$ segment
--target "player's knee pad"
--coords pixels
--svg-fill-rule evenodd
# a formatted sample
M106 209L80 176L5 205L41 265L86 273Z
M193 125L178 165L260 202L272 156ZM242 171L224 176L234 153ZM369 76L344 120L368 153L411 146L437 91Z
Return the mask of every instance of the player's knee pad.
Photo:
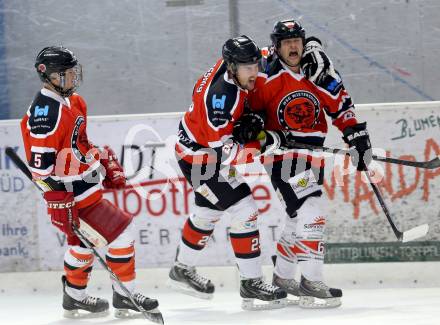
M189 218L194 225L195 226L200 229L208 231L214 229L216 224L220 219L223 212L221 211L199 206L195 206L193 210L193 214L191 214Z
M297 212L297 225L296 230L295 252L298 258L298 261L305 260L317 260L322 261L324 258L324 241L323 243L325 225L326 221L324 212L322 208L323 204L323 198L319 197L309 197Z
M231 223L230 232L235 233L239 233L252 232L258 229L257 221L259 214L256 204L251 195L249 195L233 205L224 211L229 214L231 218Z
M94 257L90 249L79 247L81 246L72 246L65 252L64 259L64 268L66 276L67 282L67 286L76 289L85 289L89 280L91 271L93 265Z
M247 259L260 256L260 247L258 226L257 221L259 213L258 214L258 209L253 198L249 195L226 210L226 211L231 217L230 237L232 246L236 257L239 258L245 258Z
M127 282L135 279L135 260L134 237L134 230L135 228L133 222L126 227L126 228L109 246L106 256L106 260L107 264L118 277L122 282Z
M193 211L195 212L187 219L184 225L182 232L182 239L183 243L193 249L200 250L204 248L213 232L215 227L215 223L219 221L222 214L222 211L215 210L204 207L196 206Z

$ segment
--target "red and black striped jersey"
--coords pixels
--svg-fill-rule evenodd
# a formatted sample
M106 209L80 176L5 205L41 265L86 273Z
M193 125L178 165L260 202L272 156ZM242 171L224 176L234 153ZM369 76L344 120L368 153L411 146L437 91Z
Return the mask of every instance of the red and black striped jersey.
M179 125L178 136L179 140L176 146L176 152L183 159L192 163L196 161L205 163L209 162L220 161L224 164L236 163L245 148L260 148L259 141L252 142L243 147L234 141L232 134L234 124L242 115L247 104L248 91L236 85L228 74L225 62L219 59L215 65L199 78L194 87L192 97L192 102L189 109L184 115Z
M288 131L292 140L303 143L317 145L323 145L328 129L326 115L330 117L333 123L341 132L347 127L358 123L355 115L353 102L345 88L341 87L339 91L333 94L309 81L302 73L298 74L293 72L279 59L275 59L268 66L265 73L260 73L257 79L256 87L249 95L250 110L264 112L265 118L265 128L269 130L281 130Z
M49 89L43 88L35 97L21 123L21 129L27 161L34 178L42 178L56 189L61 189L73 192L78 207L82 208L90 205L102 198L100 178L100 168L99 151L90 144L86 131L87 107L83 98L76 93L65 99Z

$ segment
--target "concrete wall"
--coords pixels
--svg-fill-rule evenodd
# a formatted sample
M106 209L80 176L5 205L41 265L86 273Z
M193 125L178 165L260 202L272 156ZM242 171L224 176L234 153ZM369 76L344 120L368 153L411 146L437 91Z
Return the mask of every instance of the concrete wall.
M436 0L322 0L318 1L208 0L42 0L38 1L18 0L0 0L0 118L20 118L39 87L39 80L33 68L35 56L42 47L53 44L67 46L75 52L84 67L85 80L79 92L85 97L89 105L90 114L109 114L184 111L189 105L193 84L199 75L206 71L221 54L221 45L231 34L244 33L252 37L262 46L267 44L274 21L293 16L302 22L309 35L315 35L324 40L325 47L344 77L346 84L356 103L418 101L440 99L440 87L437 81L440 65L437 54L440 49L440 2Z

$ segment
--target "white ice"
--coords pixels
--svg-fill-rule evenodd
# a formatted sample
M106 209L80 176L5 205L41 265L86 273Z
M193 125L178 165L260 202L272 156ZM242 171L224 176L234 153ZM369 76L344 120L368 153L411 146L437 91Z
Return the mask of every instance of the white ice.
M339 308L328 310L306 310L294 307L268 311L243 311L240 307L241 300L237 291L233 291L220 288L212 301L203 300L164 290L153 290L150 294L160 300L160 307L167 325L196 324L261 325L259 324L282 325L292 324L297 325L349 325L435 325L440 324L440 288L423 288L363 289L344 290L343 305ZM0 325L16 324L49 325L107 324L115 325L153 324L143 319L118 320L111 315L104 318L73 320L63 318L61 307L61 294L44 294L40 292L24 295L14 294L10 295L0 294ZM99 292L99 296L110 297L110 292Z

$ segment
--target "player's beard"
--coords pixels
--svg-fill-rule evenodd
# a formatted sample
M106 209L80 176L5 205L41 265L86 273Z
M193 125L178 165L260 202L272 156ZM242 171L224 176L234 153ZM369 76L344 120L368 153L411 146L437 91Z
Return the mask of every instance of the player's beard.
M255 86L256 80L252 78L253 79L249 78L244 86L245 89L249 90L253 90Z

